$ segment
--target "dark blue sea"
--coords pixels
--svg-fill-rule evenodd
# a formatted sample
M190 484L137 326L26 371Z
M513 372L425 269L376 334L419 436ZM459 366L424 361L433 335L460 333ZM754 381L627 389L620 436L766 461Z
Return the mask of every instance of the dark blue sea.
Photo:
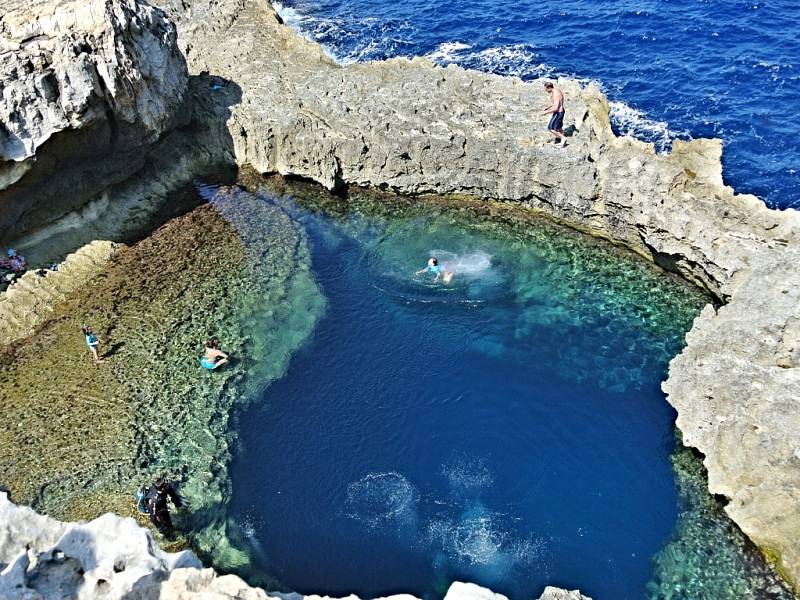
M524 79L561 75L598 82L612 101L615 130L654 142L659 149L667 151L673 138L718 137L724 141L724 179L738 191L755 194L772 207L800 207L800 3L796 0L568 0L543 2L496 0L285 0L276 6L287 23L323 45L331 55L341 62L374 60L397 56L426 56L442 64L452 63L489 72L519 76Z

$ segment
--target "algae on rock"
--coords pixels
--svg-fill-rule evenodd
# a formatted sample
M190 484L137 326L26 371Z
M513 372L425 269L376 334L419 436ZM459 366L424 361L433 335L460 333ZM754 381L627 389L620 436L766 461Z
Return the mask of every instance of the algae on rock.
M707 474L700 457L691 449L683 446L678 433L676 447L671 457L679 494L679 513L674 533L669 541L654 558L654 576L648 587L648 597L654 600L738 600L744 598L760 598L766 600L794 600L795 596L758 552L754 545L726 515L719 501L708 493Z
M185 479L182 490L191 504L190 516L179 522L186 528L224 528L224 505L229 490L226 471L231 445L230 411L248 396L247 371L257 372L260 386L281 375L291 354L311 331L324 303L309 271L309 256L303 232L280 209L252 196L218 191L209 204L166 224L149 238L115 255L109 267L55 308L52 320L27 340L4 347L0 370L0 400L7 416L0 424L0 472L14 499L64 519L91 518L110 510L124 515L133 513L132 491L162 469ZM200 368L198 361L204 340L214 334L235 359L227 369L209 373ZM99 333L107 362L94 367L79 328L86 321ZM215 542L207 541L200 549L207 549ZM234 566L238 560L233 554L229 560Z

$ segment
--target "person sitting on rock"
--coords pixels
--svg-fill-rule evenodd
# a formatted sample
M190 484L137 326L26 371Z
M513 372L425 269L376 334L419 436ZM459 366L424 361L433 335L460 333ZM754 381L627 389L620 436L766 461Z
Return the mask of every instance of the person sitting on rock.
M177 509L184 506L185 502L177 492L175 484L168 477L165 473L162 473L154 482L145 495L145 504L148 515L151 522L163 536L170 536L174 531L168 505L170 498Z
M226 353L222 352L219 348L220 343L218 339L214 338L210 338L206 343L204 350L204 353L200 360L200 364L204 369L213 370L228 362L229 357Z
M7 258L1 261L0 262L0 268L8 269L14 273L19 274L25 271L27 267L27 262L24 256L18 254L12 247L7 250Z

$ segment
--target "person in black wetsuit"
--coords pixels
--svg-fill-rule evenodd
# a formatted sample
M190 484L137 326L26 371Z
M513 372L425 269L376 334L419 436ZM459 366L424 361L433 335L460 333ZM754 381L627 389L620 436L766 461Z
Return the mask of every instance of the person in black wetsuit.
M162 474L155 481L146 493L146 507L150 520L162 534L166 536L170 535L175 531L172 523L167 500L171 499L176 508L181 508L185 503L178 493L174 483L170 481L166 475Z

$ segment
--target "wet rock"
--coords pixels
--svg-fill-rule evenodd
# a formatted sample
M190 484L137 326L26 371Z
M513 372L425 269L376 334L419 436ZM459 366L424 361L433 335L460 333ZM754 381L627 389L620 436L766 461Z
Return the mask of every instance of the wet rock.
M654 577L648 584L648 598L662 600L690 598L695 599L721 600L747 598L760 598L772 600L794 600L795 596L783 583L771 567L754 551L753 544L730 519L724 518L722 505L708 494L706 471L697 453L679 443L673 452L671 459L679 495L679 510L678 519L670 540L654 557Z
M441 68L421 59L341 66L332 62L319 47L284 28L273 9L261 0L161 0L161 4L178 23L181 46L193 75L208 72L213 79L194 95L196 124L220 147L206 152L261 171L304 176L333 189L348 184L377 186L410 193L454 193L519 202L594 235L610 238L706 289L723 308L709 308L697 319L684 352L672 362L665 388L686 442L704 453L711 491L729 498L726 511L792 581L800 580L800 450L796 434L800 421L800 302L796 293L800 279L800 215L794 210L772 211L754 196L738 195L721 181L721 142L707 139L676 143L671 155L656 154L652 145L612 134L606 100L596 87L561 80L567 99L568 148L558 150L543 143L545 118L538 114L545 97L540 85L451 67ZM67 122L44 120L48 127L31 137L27 131L40 117L21 115L4 127L17 133L4 138L0 198L7 224L21 215L20 232L67 209L42 179L60 166L53 187L86 190L69 198L72 205L141 168L141 149L129 120L107 118L103 99L119 88L105 83L104 68L89 37L72 40L64 68L79 85L63 94L46 51L54 36L45 27L63 18L55 5L39 0L31 11L26 3L12 2L3 39L7 82L44 116L54 106L73 118ZM121 8L113 14L148 13L122 32L122 46L140 34L138 23L148 23L163 31L158 14L129 0L94 0L92 6ZM116 138L134 143L88 171L74 165L87 158L75 149L113 149ZM182 70L173 63L172 34L165 33L147 48L162 49L164 70ZM36 149L37 162L27 173L22 165ZM169 147L185 151L194 145L184 140ZM47 128L61 127L51 146ZM140 127L149 141L153 122ZM19 110L17 104L4 104L7 115ZM32 20L33 12L49 15L39 23ZM165 158L152 172L170 168ZM109 121L122 126L115 138ZM85 121L97 126L69 129ZM30 137L41 145L18 142ZM94 20L85 26L96 32Z
M232 409L255 393L242 376L246 370L262 386L282 375L292 353L309 334L324 304L309 271L309 253L302 230L279 208L229 188L214 191L211 203L173 220L135 246L120 249L88 285L72 291L49 311L47 322L25 340L0 346L0 400L5 416L0 422L0 467L2 482L17 500L64 519L93 518L107 511L136 516L131 492L164 470L185 481L180 488L193 509L174 515L179 529L193 531L195 544L201 551L216 550L220 563L234 568L247 560L225 537L224 507L229 491L227 468L231 444L229 420ZM223 370L208 374L198 362L204 340L214 334L237 360ZM94 366L79 327L85 322L96 330L107 362Z
M57 270L33 270L27 272L12 284L4 294L0 295L0 346L6 345L34 332L39 327L44 324L57 308L70 294L88 283L108 266L109 262L118 249L118 245L108 241L94 241L71 254L59 265Z

